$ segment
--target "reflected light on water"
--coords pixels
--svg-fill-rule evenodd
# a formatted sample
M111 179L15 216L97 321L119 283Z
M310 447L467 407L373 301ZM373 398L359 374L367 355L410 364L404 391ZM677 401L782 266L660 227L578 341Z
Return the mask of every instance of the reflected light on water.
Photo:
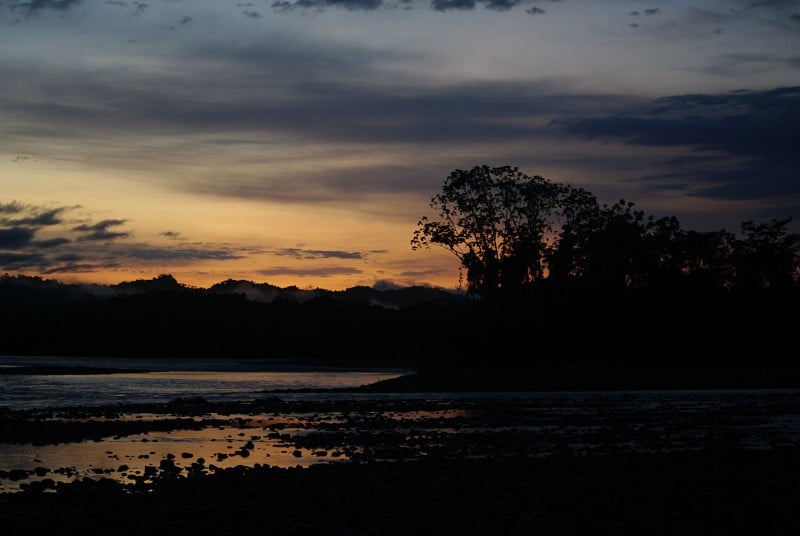
M83 478L109 478L125 483L146 474L148 466L158 467L163 460L171 460L178 469L184 472L195 470L212 471L241 465L251 467L257 464L281 467L306 467L315 463L332 463L349 459L348 453L342 450L297 448L287 439L286 434L302 434L305 424L298 419L265 419L240 420L236 426L209 427L198 430L177 430L136 434L131 436L106 438L101 441L85 441L53 445L9 444L0 443L0 471L22 470L31 473L19 480L0 479L0 492L20 491L20 484L49 477L56 482L67 482Z

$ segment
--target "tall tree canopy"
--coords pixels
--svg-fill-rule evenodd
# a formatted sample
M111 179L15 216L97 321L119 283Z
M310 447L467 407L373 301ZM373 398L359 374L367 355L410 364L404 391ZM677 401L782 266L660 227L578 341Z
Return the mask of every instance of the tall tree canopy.
M550 245L549 240L566 188L538 176L529 176L510 166L499 167L477 166L469 170L455 169L446 179L441 192L432 198L430 206L439 212L440 220L432 221L425 217L420 220L412 240L412 249L435 245L447 249L459 259L465 272L468 289L484 296L490 296L502 290L518 289L542 278Z

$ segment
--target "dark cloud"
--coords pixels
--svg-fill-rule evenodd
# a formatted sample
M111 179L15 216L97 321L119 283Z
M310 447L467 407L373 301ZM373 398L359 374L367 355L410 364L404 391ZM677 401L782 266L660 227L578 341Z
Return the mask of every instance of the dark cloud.
M74 206L70 207L63 206L61 207L51 208L27 205L15 201L7 204L0 204L0 225L16 227L21 226L31 227L34 231L39 228L58 225L63 223L62 213L78 208Z
M687 147L693 152L705 152L727 155L723 165L707 166L686 171L683 176L688 180L707 185L694 190L696 195L724 199L762 199L779 197L792 204L791 211L800 212L800 179L796 172L797 156L800 152L800 87L787 87L766 91L738 91L722 94L695 94L674 96L657 99L650 110L587 118L577 118L555 121L554 125L569 134L591 139L616 139L631 145L658 147Z
M79 241L111 241L120 238L126 238L131 235L129 232L117 231L111 231L109 228L118 227L127 223L127 220L113 219L108 219L92 224L83 224L72 228L72 231L76 231L85 233L78 238Z
M77 226L72 229L74 231L89 232L106 231L110 227L114 227L124 225L128 221L121 219L108 219L92 224L84 224Z
M0 203L0 214L16 214L25 210L25 205L22 204L16 201L13 201L9 203Z
M10 253L0 251L0 268L11 271L25 269L39 265L42 261L42 256L35 253Z
M431 6L434 10L442 12L450 10L472 10L475 8L476 4L475 0L432 0Z
M32 16L49 11L66 11L82 2L82 0L0 0L0 7L5 7L14 12L23 13L27 16Z
M485 2L487 10L488 9L499 11L505 11L509 10L522 2L522 0L488 0Z
M649 9L645 9L644 11L644 15L649 16L662 14L659 8L651 8Z
M170 239L177 240L181 237L181 234L178 232L169 231L165 231L158 234L161 236L163 236Z
M364 272L358 268L334 266L334 267L295 268L287 267L275 267L267 269L258 270L257 273L266 276L280 276L285 275L299 277L327 277L339 275L358 275Z
M362 259L364 255L360 252L352 252L332 250L310 250L295 248L285 248L274 251L274 254L278 256L287 256L296 258L309 260L312 259L335 258L342 259Z
M57 238L42 240L33 241L29 244L37 248L45 249L54 248L64 245L72 243L71 239L61 237Z
M33 240L35 232L31 229L26 227L11 227L13 228L0 229L0 250L17 250L27 245Z
M168 261L175 262L201 260L232 260L244 258L230 249L215 247L210 244L200 248L188 247L167 248L152 246L144 244L126 244L115 247L112 251L116 258L131 259L150 261Z
M98 263L94 264L90 263L70 263L42 270L42 275L50 275L62 273L91 273L114 268L118 268L121 266L117 263Z
M438 276L449 273L452 271L448 268L442 267L440 268L432 268L424 270L408 270L400 272L400 277L413 278L424 278L434 276Z
M545 10L535 6L533 6L526 10L526 13L533 15L545 14Z
M21 225L37 227L44 227L50 225L56 225L63 222L59 214L81 207L76 206L51 208L25 204L18 201L12 201L9 203L0 203L0 225L13 226Z
M57 225L63 222L60 216L68 207L60 207L55 209L44 210L38 213L22 218L11 220L8 222L17 225L28 225L37 227Z
M187 264L199 260L234 260L259 251L254 248L234 248L230 246L205 243L179 244L173 247L156 246L144 243L133 243L122 240L129 237L130 233L113 230L128 222L124 219L105 219L98 222L86 222L70 226L68 217L61 217L80 206L52 208L29 205L14 201L9 203L0 203L0 268L15 271L25 271L46 274L74 272L95 272L114 268L168 263L177 264ZM175 239L179 237L178 232L166 231L160 235ZM37 239L36 235L41 229L46 229L50 237Z
M632 11L627 14L630 16L639 16L639 11Z
M800 22L800 12L795 12L790 16L791 20L798 22Z
M121 238L126 238L130 236L130 233L126 232L98 231L81 236L77 239L80 241L110 241L115 240Z
M261 18L263 17L261 13L257 11L244 11L242 12L247 18L256 19Z
M396 9L399 5L395 2L384 2L384 0L277 0L271 4L272 9L281 12L287 12L295 10L314 10L321 11L327 8L341 8L349 10L373 11L381 9ZM475 9L478 4L482 4L487 9L498 11L507 11L529 0L431 0L430 6L433 10L442 12L454 10L466 11ZM404 4L406 9L410 9L411 0L400 0L400 4ZM533 14L545 12L536 8Z
M371 11L379 9L383 6L383 0L296 0L292 1L275 1L271 6L274 10L284 12L298 9L303 10L322 10L326 8L342 8L348 10L358 10Z

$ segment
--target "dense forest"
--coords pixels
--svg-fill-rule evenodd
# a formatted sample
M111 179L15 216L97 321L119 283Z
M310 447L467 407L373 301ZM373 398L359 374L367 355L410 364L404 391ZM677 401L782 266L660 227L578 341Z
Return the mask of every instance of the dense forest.
M789 232L789 219L742 223L741 233L684 231L675 217L655 219L624 200L602 206L591 193L520 173L515 167L487 168L454 171L430 205L439 211L438 219L422 218L411 242L412 249L441 246L458 256L462 266L463 293L425 287L383 289L357 287L341 291L306 291L230 279L205 290L182 285L169 275L104 287L72 285L27 276L0 276L0 354L269 358L307 358L369 363L394 362L426 370L478 367L647 367L663 369L796 367L800 302L800 235Z
M791 218L763 221L744 220L738 235L726 230L700 231L683 229L676 217L654 218L623 199L606 206L588 191L520 172L516 167L477 166L469 170L453 170L429 205L438 212L438 219L421 218L412 240L412 248L442 247L459 257L466 289L480 303L466 308L470 312L447 326L449 339L467 339L457 351L449 352L445 343L430 361L457 361L468 356L474 361L490 361L514 354L533 364L557 364L571 363L679 368L702 366L719 369L742 365L749 367L794 367L797 359L797 328L800 317L800 235L789 231Z

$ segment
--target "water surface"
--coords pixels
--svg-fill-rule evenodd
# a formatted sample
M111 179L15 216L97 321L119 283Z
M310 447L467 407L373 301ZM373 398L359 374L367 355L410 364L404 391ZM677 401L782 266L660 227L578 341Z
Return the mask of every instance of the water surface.
M90 406L137 403L162 403L181 397L201 396L211 401L249 400L265 396L268 391L283 390L352 388L399 376L412 371L401 369L379 369L328 367L287 360L256 360L244 361L230 360L166 358L162 359L29 357L3 356L0 360L0 367L92 367L142 371L110 374L44 374L0 375L0 406L12 409L31 409L82 405Z

